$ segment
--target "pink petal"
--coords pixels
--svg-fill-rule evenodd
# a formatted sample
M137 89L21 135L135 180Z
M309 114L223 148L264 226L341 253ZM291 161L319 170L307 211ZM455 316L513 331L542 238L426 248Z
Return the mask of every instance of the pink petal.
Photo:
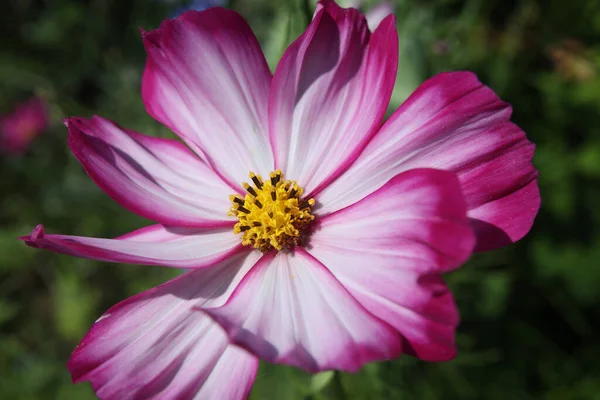
M380 187L400 172L415 168L432 167L456 172L463 190L470 216L478 234L477 251L489 250L517 241L529 231L539 208L540 199L537 187L537 173L531 162L535 146L527 140L523 131L510 122L511 108L497 97L492 90L480 83L474 74L467 72L438 74L421 85L384 125L353 165L339 178L319 194L319 214L324 215L354 203Z
M540 195L537 180L533 180L522 188L497 199L485 203L469 211L469 215L478 238L477 251L484 251L494 250L498 244L505 243L510 243L505 232L522 232L522 237L526 234L530 228L540 206ZM523 218L506 219L507 210L511 210L513 214L531 216L529 221ZM496 227L503 227L504 231ZM538 200L532 202L532 198Z
M93 117L92 119L70 118L65 121L69 131L69 146L91 178L109 195L120 204L129 210L152 220L169 225L203 227L216 227L229 226L232 220L226 216L231 204L228 198L233 189L226 184L182 144L174 140L151 137L120 128L112 122L100 117Z
M45 249L64 254L104 261L136 264L168 266L178 268L202 268L211 266L243 250L239 240L230 228L212 229L168 227L160 225L155 225L140 229L115 239L95 238L53 234L45 234L43 226L39 224L30 235L21 237L29 246Z
M164 21L159 29L142 34L148 55L147 65L143 76L142 95L147 110L155 118L178 134L210 165L228 182L235 187L239 187L241 181L247 180L249 171L265 174L273 170L273 158L267 131L267 108L271 74L256 38L243 18L233 11L220 8L211 8L201 12L189 11L172 20Z
M204 309L224 327L233 342L246 348L266 361L293 365L311 372L333 369L356 371L366 362L394 358L399 354L402 345L398 335L389 325L374 317L355 301L349 294L321 264L299 248L292 254L280 252L276 255L266 256L248 273L224 306Z
M398 175L381 188L354 205L320 219L319 226L311 237L309 253L325 265L353 296L368 310L397 329L406 340L405 351L429 361L449 360L455 355L454 332L458 322L458 313L451 294L438 274L458 267L468 259L475 242L475 237L470 226L459 184L454 174L444 171L425 169L416 169Z
M260 256L254 251L243 256L237 256L214 268L189 272L160 286L130 298L114 306L95 322L91 329L75 350L68 364L74 382L90 381L98 397L102 399L122 400L148 398L175 399L242 399L247 397L256 373L258 362L256 358L240 348L230 345L227 336L221 327L197 309L202 303L221 304L230 296L232 289Z
M287 176L300 182L309 195L334 179L356 158L379 127L389 102L396 74L398 58L398 42L394 16L387 18L371 36L364 18L356 9L341 9L331 1L320 1L316 15L304 34L286 50L276 70L269 102L269 130L275 154L276 166L285 172Z

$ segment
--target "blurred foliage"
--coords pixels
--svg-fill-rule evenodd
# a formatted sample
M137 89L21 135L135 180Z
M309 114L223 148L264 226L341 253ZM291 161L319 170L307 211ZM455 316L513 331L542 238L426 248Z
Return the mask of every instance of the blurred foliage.
M449 276L463 320L458 333L459 355L452 363L429 364L406 356L391 362L367 365L357 374L319 374L314 377L292 368L262 364L251 398L256 399L526 399L577 400L600 399L600 173L600 0L509 0L395 0L397 24L401 38L401 61L390 111L396 108L420 82L439 71L470 69L514 106L514 119L537 145L535 164L539 168L543 205L532 232L516 245L491 253L477 255L463 268ZM31 249L14 239L43 221L47 231L110 238L149 223L119 207L97 188L69 153L62 116L101 114L131 129L154 135L171 135L145 113L138 90L145 57L137 27L152 29L184 4L178 1L124 0L4 0L0 6L0 112L8 111L14 103L36 93L50 102L53 120L51 129L36 141L26 156L1 158L0 237L0 386L3 399L93 399L89 384L72 385L65 365L71 351L95 319L112 304L175 276L170 269L101 263ZM230 5L247 18L263 45L270 65L274 67L285 46L298 36L311 18L311 4L303 0L232 0ZM376 3L364 1L365 9Z

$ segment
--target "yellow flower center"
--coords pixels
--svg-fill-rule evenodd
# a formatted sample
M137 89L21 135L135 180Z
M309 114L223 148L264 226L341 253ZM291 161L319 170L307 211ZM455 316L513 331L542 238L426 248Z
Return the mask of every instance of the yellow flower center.
M250 172L249 176L254 185L243 182L243 186L248 193L243 197L237 194L229 196L233 204L228 215L237 217L239 221L234 225L234 234L242 233L242 245L251 245L263 252L269 251L273 249L280 250L285 247L290 249L301 242L301 234L314 218L310 211L315 202L312 198L307 200L301 199L304 190L294 181L284 180L283 173L279 170L270 173L270 179L264 181L260 176Z

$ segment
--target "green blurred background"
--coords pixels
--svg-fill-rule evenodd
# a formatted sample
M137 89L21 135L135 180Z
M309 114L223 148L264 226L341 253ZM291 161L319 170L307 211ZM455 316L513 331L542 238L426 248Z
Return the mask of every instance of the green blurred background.
M475 255L465 267L448 276L463 317L458 333L459 355L452 363L430 364L406 357L394 361L367 365L358 374L321 375L312 377L292 368L262 365L251 398L256 399L600 399L600 75L600 0L509 0L395 0L401 44L401 61L390 111L396 108L420 82L440 71L465 69L475 71L481 80L514 106L514 119L537 145L535 164L541 173L542 208L531 233L517 244L493 253ZM0 6L0 113L7 113L16 103L36 93L50 104L51 126L23 156L1 156L0 243L0 399L93 399L89 384L72 385L65 365L72 350L95 319L111 305L174 276L177 272L164 268L101 263L31 249L15 239L43 221L47 232L113 237L149 223L119 207L93 184L68 150L66 129L60 121L63 116L101 114L129 128L153 135L171 135L145 113L139 91L145 56L137 27L151 30L185 3L161 0L3 0ZM287 44L305 28L311 13L304 1L239 0L226 3L246 17L260 40L273 67ZM365 11L376 2L363 2Z

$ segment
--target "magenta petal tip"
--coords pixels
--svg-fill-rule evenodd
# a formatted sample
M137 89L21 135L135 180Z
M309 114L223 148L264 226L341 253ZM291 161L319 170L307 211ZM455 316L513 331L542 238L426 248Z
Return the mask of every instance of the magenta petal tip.
M19 238L16 239L24 241L28 246L35 247L35 248L40 247L35 243L39 240L44 237L44 228L42 224L38 224L32 231L30 235L17 237Z

